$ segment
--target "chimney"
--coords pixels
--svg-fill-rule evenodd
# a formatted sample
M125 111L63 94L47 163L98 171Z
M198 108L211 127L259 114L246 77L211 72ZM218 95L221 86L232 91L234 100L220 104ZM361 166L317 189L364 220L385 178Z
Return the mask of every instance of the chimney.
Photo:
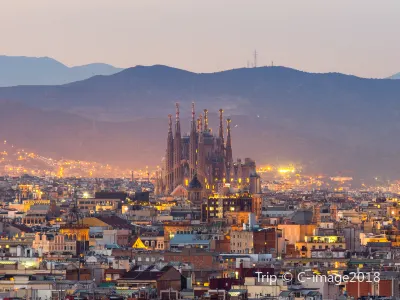
M240 261L239 277L240 285L243 285L244 283L244 271L243 260Z

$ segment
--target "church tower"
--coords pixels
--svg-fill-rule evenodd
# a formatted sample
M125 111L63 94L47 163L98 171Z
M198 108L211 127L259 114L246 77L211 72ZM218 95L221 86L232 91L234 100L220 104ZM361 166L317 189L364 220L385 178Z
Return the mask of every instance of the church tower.
M208 110L206 109L204 109L204 131L206 134L209 130L208 125Z
M226 172L227 181L229 182L231 180L233 172L233 159L232 154L231 135L231 128L230 126L231 120L229 117L227 120L227 139L225 149Z
M192 111L191 128L189 140L189 174L190 178L193 178L196 172L197 164L197 157L198 139L198 135L196 125L197 127L195 116L195 107L193 102L192 105Z
M221 153L224 153L224 146L225 148L224 141L224 137L223 120L223 109L220 109L219 112L219 133L220 145L220 149Z
M218 154L220 158L220 164L219 169L220 167L220 173L219 178L223 179L221 180L226 180L227 178L226 168L225 153L224 133L223 122L223 109L219 109L219 130L218 143L217 147L218 147L217 151L219 152Z
M174 171L174 142L172 128L172 114L168 115L169 121L169 125L167 141L167 146L165 162L166 162L165 168L166 172L166 193L171 193L174 187Z
M204 173L205 167L205 157L204 140L203 121L203 117L201 114L199 117L199 129L200 129L198 133L198 149L197 160L198 158L197 165L197 174L200 181L200 182L204 183L205 181L205 171Z
M178 185L183 183L183 170L181 162L182 158L182 145L181 130L180 126L179 109L179 103L176 103L176 118L175 127L174 148L173 154L174 160L173 158L174 168L174 178L173 189L178 186Z
M197 177L197 174L195 173L191 181L188 186L188 199L191 203L192 205L197 206L201 206L203 197L203 187Z

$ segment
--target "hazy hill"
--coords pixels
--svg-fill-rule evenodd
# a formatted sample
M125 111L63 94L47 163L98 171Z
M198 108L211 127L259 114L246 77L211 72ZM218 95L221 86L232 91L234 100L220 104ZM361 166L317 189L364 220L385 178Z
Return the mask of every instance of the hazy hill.
M197 111L207 108L214 113L221 107L225 109L227 115L231 115L235 124L235 156L251 156L261 163L274 162L301 161L311 170L325 173L346 172L362 178L369 178L386 174L400 178L397 163L400 152L400 100L400 80L366 79L334 73L326 74L314 74L281 67L271 67L240 69L208 74L198 74L163 66L129 68L111 76L96 76L89 79L60 86L25 86L0 88L0 99L20 102L41 110L53 110L47 117L42 116L40 122L61 123L57 116L60 112L96 119L101 125L101 140L91 137L95 146L100 142L108 144L101 149L93 148L96 153L110 146L110 151L104 150L103 159L133 159L137 156L144 157L143 150L135 151L134 144L124 144L132 138L159 159L155 162L146 160L146 164L157 164L164 153L167 115L174 112L174 102L178 100L182 105L182 117L190 116L190 102L196 101ZM88 152L73 148L77 155L87 155ZM41 133L41 138L45 144L50 134ZM58 143L49 143L47 151L57 147ZM187 121L183 130L187 131L189 126ZM29 130L34 131L37 125L32 125ZM71 119L68 123L78 124ZM58 151L67 151L68 147Z
M96 75L109 75L114 74L122 70L106 64L98 63L74 67L68 67L61 63L51 58L45 57L36 58L34 57L26 57L8 56L0 55L0 87L23 85L54 85L63 84L75 81L86 79Z
M41 110L17 103L5 102L0 102L0 139L24 149L28 149L53 158L59 159L63 157L67 158L105 162L126 168L142 168L146 165L155 165L160 164L165 148L167 120L161 117L141 119L125 122L91 121L82 117L67 113ZM348 164L349 157L356 158L356 153L347 147L324 138L316 138L306 134L301 137L296 132L272 123L267 120L250 116L233 116L234 121L232 130L234 157L252 157L263 163L284 164L291 162L305 164L307 171L319 173L339 170L349 175L357 174L351 169L357 170L357 163ZM214 113L210 113L210 121L212 128L217 128L218 115ZM184 132L189 129L189 118L182 118L182 127Z

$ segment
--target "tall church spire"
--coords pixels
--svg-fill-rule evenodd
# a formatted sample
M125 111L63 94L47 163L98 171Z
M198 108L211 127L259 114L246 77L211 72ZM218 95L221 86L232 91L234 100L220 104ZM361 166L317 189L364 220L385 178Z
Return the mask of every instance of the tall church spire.
M191 179L194 175L196 171L197 165L197 157L198 139L198 135L196 126L195 111L195 105L193 101L192 106L192 113L191 130L189 140L189 175Z
M208 130L208 110L206 109L204 109L204 132L207 132Z
M168 193L172 192L173 187L173 183L174 177L173 179L174 163L174 141L172 129L172 115L170 114L168 115L169 121L169 125L167 141L167 146L165 162L166 174L166 192Z
M203 117L200 113L199 119L199 123L200 129L198 135L198 144L197 165L197 174L200 181L200 182L204 183L205 177L205 153L203 124Z
M200 133L201 131L201 124L200 115L197 119L197 132Z
M227 140L226 145L227 149L229 146L231 149L231 128L230 126L231 120L229 117L227 120Z
M225 181L228 176L227 177L226 167L226 163L225 158L226 160L225 153L224 135L223 120L223 109L220 109L219 112L219 132L218 147L219 155L221 156L222 160L222 165L220 171L219 177L224 179Z
M221 140L222 144L224 144L224 140L223 125L223 109L220 109L219 112L219 137Z
M195 111L195 104L196 103L192 102L192 118L191 127L191 131L195 131L194 132L196 131L196 126Z
M181 133L180 122L179 113L180 115L179 107L179 103L176 103L176 116L175 127L174 148L174 188L183 182L183 169L181 164L182 156L182 144Z
M232 150L231 139L231 128L230 126L231 120L229 117L227 120L227 139L225 148L226 150L225 157L226 165L227 179L229 180L232 178L233 164Z
M172 137L172 115L170 114L168 115L169 121L169 125L168 136L171 135Z
M201 113L199 117L200 128L199 132L203 132L203 116Z
M176 117L175 130L175 134L176 136L178 132L180 136L180 116L179 103L176 103Z

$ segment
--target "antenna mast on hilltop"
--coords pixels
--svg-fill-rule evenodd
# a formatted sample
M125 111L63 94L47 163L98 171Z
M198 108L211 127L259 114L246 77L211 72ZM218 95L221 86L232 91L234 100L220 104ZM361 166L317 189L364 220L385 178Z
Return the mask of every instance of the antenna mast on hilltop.
M255 49L254 54L254 68L258 67L257 66L257 52Z

